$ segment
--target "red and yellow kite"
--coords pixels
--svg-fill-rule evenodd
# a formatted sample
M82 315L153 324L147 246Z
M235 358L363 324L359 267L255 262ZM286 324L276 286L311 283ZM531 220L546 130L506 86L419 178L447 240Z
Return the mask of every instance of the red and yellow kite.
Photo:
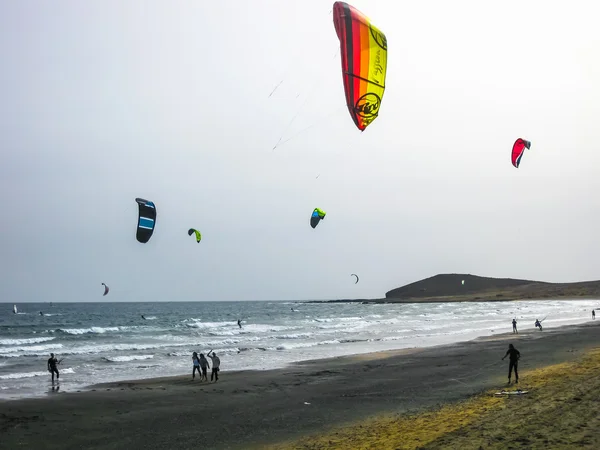
M347 105L353 120L357 127L362 131L378 116L382 98L384 93L387 64L387 38L378 28L374 26L366 16L352 6L344 2L336 1L333 7L334 26L340 42L343 79Z

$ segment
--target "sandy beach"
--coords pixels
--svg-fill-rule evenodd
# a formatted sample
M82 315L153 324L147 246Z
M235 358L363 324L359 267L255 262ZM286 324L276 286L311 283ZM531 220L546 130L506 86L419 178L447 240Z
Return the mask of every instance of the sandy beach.
M464 408L464 402L478 402L478 396L487 391L506 388L508 362L500 360L511 342L521 351L519 388L532 390L530 398L535 398L539 383L587 373L597 369L594 360L586 360L588 372L564 364L578 364L600 345L600 327L594 321L583 325L489 337L457 344L429 348L392 351L300 363L279 370L227 372L225 366L218 383L209 384L191 381L191 375L98 385L85 392L74 393L49 390L47 398L17 400L0 403L0 448L82 449L113 449L232 448L346 448L350 441L353 448L368 448L374 441L369 432L354 434L349 441L336 441L329 437L333 432L340 436L365 424L377 424L379 438L389 433L389 423L413 417L413 428L421 426L436 431L435 440L420 443L383 441L378 448L439 448L453 448L455 442L468 449L483 425L465 432L481 414L471 407L471 420L462 420L463 425L440 429L428 414L438 414L446 408ZM586 389L577 378L569 378L581 391L578 398L586 398ZM492 404L481 403L480 408L488 412L501 399ZM520 419L525 424L530 418L523 409ZM63 388L68 391L68 378L64 377ZM505 447L510 440L510 434L501 442ZM507 413L505 421L517 420ZM555 424L558 416L550 415Z

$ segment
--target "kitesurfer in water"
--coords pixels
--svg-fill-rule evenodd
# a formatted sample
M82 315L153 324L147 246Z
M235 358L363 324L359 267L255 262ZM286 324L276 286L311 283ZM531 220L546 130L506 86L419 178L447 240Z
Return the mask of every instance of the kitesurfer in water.
M541 323L537 318L535 322L535 327L539 327L539 330L542 331L542 327Z
M39 313L42 317L44 315L42 311L39 312Z
M503 361L509 355L509 363L508 382L510 385L511 381L511 373L513 369L515 374L516 384L518 384L518 361L520 358L520 352L511 344L509 344L509 347L505 355L502 359Z
M195 374L197 370L202 381L202 377L200 367L200 363L197 352L193 352L192 358L193 362L193 379L195 379Z
M201 352L199 361L202 372L201 381L208 381L207 375L207 371L210 367L208 360L206 358L203 353L202 354Z
M242 328L241 321L241 319L238 319L237 323L240 329Z
M59 379L59 372L57 368L57 365L63 360L59 361L58 362L53 353L51 353L49 358L47 362L47 367L52 376L52 383L54 383L54 374L56 373L57 382Z
M213 381L213 376L216 383L218 380L218 373L220 369L220 360L218 356L212 350L206 355L210 358L211 358L212 364L211 381ZM212 356L211 357L211 352L212 352Z
M145 315L141 315L142 319L146 320L147 319L143 316Z
M592 310L592 319L595 320L595 310Z
M513 333L517 333L518 335L517 327L517 323L516 318L513 318L512 323L513 329Z

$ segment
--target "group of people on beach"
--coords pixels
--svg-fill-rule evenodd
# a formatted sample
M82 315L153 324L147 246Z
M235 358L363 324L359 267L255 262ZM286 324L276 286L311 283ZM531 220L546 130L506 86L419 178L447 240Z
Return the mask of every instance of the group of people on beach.
M194 380L196 371L200 377L200 381L208 381L207 370L210 369L210 364L202 352L198 357L198 352L193 352L192 358L193 362L193 369L192 380ZM211 382L214 380L216 383L218 380L218 373L220 369L220 359L212 349L208 352L207 356L211 359L212 363Z
M193 360L193 379L195 379L196 370L200 377L200 381L208 381L207 370L210 369L210 364L202 352L198 357L197 352L193 352L192 358ZM52 378L52 382L54 385L55 375L58 383L60 375L58 366L62 361L62 359L58 361L53 352L47 362L47 369L51 374ZM220 370L220 359L215 352L211 349L207 355L212 361L211 381L218 381L218 374Z
M502 359L503 360L509 355L509 362L508 383L511 384L511 375L514 370L515 377L515 381L518 385L518 362L520 358L520 352L512 345L514 344L509 344L509 347L505 355ZM514 317L512 321L513 332L518 334L517 327L517 321ZM542 331L542 325L540 320L536 319L534 325L539 328L540 331ZM595 320L595 310L593 309L591 313L592 315L592 320Z
M516 318L513 318L512 322L512 326L513 334L518 334L517 326L517 322ZM540 331L542 331L542 327L541 323L543 320L541 321L537 319L536 318L534 325L535 327L539 328ZM593 310L592 313L592 318L595 319L595 314Z

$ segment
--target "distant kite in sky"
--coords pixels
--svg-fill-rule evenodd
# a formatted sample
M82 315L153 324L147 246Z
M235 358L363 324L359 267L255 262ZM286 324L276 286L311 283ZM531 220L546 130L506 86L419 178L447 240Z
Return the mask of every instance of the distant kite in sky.
M313 229L317 226L319 222L325 218L326 213L320 209L316 207L313 211L310 221L310 224Z
M104 286L104 292L103 296L106 296L107 295L109 291L109 287L104 283L101 284Z
M336 1L333 7L333 17L335 29L340 42L342 73L347 107L356 126L362 131L378 116L384 91L387 67L387 40L385 34L375 27L365 15L352 6L344 2Z
M198 230L191 228L188 231L188 235L190 236L193 234L195 234L195 236L197 243L200 243L201 239L201 234Z
M137 198L134 200L138 203L139 209L138 225L137 228L136 239L141 243L147 243L151 237L155 228L156 214L156 208L153 202L141 198Z
M525 150L526 149L530 149L531 142L520 138L515 141L512 149L511 160L514 167L518 168Z
M350 275L356 277L355 285L356 284L359 282L359 278L358 275L354 274L352 274Z

